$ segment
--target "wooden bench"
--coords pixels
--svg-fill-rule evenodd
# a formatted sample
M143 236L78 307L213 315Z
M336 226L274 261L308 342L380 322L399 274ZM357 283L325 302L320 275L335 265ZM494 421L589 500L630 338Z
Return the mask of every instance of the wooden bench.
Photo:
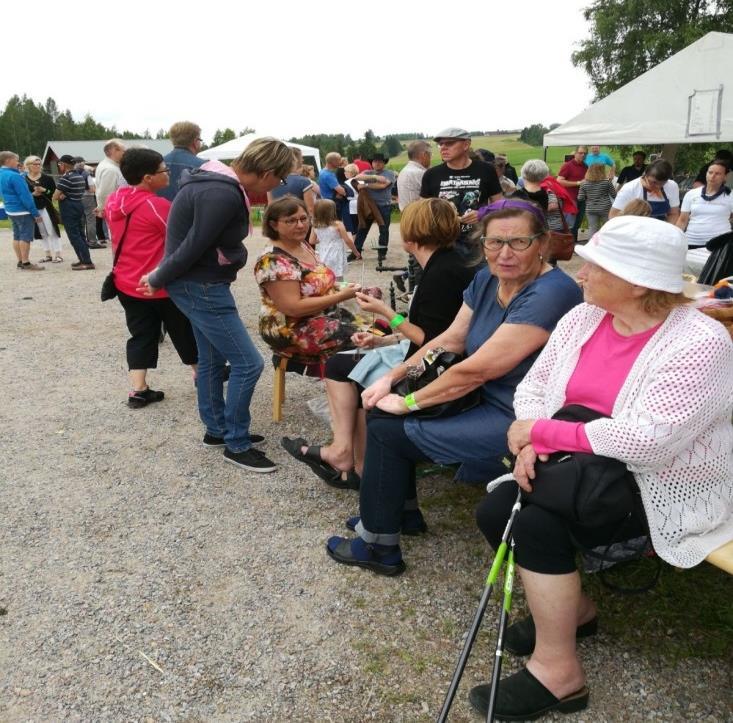
M718 548L707 556L706 561L720 568L733 576L733 539L731 541Z

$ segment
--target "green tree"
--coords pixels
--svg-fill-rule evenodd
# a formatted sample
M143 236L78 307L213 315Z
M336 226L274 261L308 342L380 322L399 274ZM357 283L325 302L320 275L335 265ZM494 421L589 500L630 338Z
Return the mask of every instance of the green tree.
M573 64L586 70L595 91L595 100L601 99L711 31L733 32L733 0L595 0L584 12L585 19L590 23L590 30L580 44L580 49L571 54Z
M533 124L533 125L523 128L520 133L519 140L531 146L542 146L544 135L550 130L541 124Z
M733 32L733 0L595 0L584 12L584 17L590 24L590 30L579 44L581 48L571 55L573 64L584 69L588 75L595 92L595 100L600 100L710 32ZM712 156L714 144L684 144L679 147L675 161L676 169L695 173L705 159ZM632 147L614 147L614 154L626 160L631 154ZM660 151L658 146L642 147L647 153Z
M214 134L212 142L213 146L217 146L227 142L236 138L238 136L233 129L229 128L222 129L217 129Z
M387 135L385 138L381 148L382 153L389 157L394 157L398 155L402 152L403 148L402 144L396 135Z

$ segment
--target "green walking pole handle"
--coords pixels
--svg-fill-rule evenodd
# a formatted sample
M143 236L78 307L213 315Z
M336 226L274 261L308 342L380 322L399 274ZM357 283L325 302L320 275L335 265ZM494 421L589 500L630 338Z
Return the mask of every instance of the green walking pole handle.
M515 564L514 557L514 542L512 538L511 546L509 553L505 574L504 587L504 608L507 613L509 613L511 608L512 594L514 575Z

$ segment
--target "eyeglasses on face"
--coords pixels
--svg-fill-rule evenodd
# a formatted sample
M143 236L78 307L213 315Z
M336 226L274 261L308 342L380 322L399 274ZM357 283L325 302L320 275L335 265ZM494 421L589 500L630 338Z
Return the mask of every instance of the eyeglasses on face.
M283 219L279 219L278 222L286 225L287 226L292 227L298 224L307 225L310 219L307 215L303 215L293 218Z
M481 241L484 247L490 251L500 251L504 245L508 245L512 250L521 251L528 249L531 245L533 241L542 235L542 233L538 233L531 236L521 236L506 238L482 236Z
M157 171L153 174L151 175L156 175L164 173L170 173L170 169L168 168L164 168L166 169L161 169Z

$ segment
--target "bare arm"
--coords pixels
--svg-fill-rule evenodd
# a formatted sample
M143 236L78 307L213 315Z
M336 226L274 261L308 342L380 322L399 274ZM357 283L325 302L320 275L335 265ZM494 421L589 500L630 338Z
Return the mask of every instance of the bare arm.
M347 232L345 227L343 223L337 220L336 225L339 232L341 238L346 245L357 258L361 258L361 255L355 245L350 233Z
M676 226L682 230L683 232L686 231L687 226L689 222L690 214L689 212L681 212L676 222Z
M312 186L303 192L303 200L305 204L308 215L312 218L314 213L315 195L314 191Z
M382 301L361 292L357 292L356 297L357 302L362 309L380 316L389 321L395 317L396 313L389 305ZM398 333L417 345L422 345L426 334L422 328L406 319L406 320L397 327Z
M669 223L676 224L678 219L680 215L680 207L671 208L667 215L666 219Z
M289 317L300 318L314 315L341 302L354 297L358 285L350 284L344 289L334 294L317 297L301 297L300 282L293 280L281 280L264 283L264 289L270 297L277 310Z
M518 365L525 358L542 347L550 336L549 332L537 326L525 324L502 324L496 331L477 351L462 362L449 369L432 383L415 393L415 400L422 407L429 407L459 398L488 381L502 376Z
M571 181L566 179L562 176L557 176L557 180L561 186L568 188L576 188L581 185L581 181Z

